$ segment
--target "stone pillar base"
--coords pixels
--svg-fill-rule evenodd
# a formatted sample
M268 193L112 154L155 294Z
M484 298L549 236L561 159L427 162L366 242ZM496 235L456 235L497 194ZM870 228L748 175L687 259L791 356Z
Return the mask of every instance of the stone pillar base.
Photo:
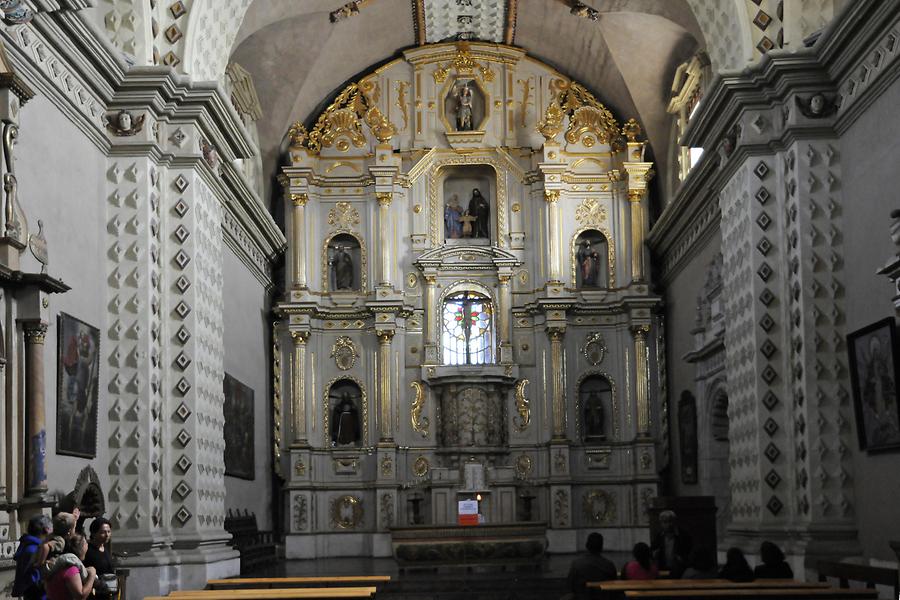
M237 550L223 544L214 546L197 548L188 550L156 549L141 553L120 561L119 567L131 569L127 580L127 592L129 598L137 598L166 595L175 590L203 589L209 579L233 577L240 574L240 556Z

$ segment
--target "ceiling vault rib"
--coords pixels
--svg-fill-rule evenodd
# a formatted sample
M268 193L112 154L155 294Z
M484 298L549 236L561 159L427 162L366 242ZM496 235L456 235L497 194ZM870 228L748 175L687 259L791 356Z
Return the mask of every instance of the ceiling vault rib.
M417 45L422 46L426 44L426 32L424 6L424 0L411 0L413 16L414 27Z
M506 20L504 34L504 43L508 45L513 45L515 36L516 21L518 4L517 0L506 0Z

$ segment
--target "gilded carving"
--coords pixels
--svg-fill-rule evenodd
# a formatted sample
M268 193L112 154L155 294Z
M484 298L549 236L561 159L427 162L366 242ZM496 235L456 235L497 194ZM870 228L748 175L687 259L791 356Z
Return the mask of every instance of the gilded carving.
M565 135L565 139L570 143L578 143L583 137L583 142L586 147L590 147L594 145L596 141L594 138L585 134L593 134L597 136L602 143L608 143L611 139L606 129L609 126L604 121L605 116L602 111L592 106L582 106L574 110L570 118L570 122Z
M328 224L343 229L352 229L360 223L360 216L358 210L349 202L343 201L338 203L328 212Z
M550 102L544 114L544 119L537 125L537 131L548 141L556 137L562 131L563 125L563 119L565 115L559 104L555 100Z
M585 198L576 210L576 220L585 225L598 225L607 221L607 212L606 207L601 204L600 201L594 198Z
M616 515L616 503L614 495L603 490L593 490L584 494L583 505L584 515L589 522L594 525L605 524L610 524L614 522Z
M412 468L413 474L417 477L424 477L428 474L430 467L429 462L425 456L419 456L414 462Z
M380 466L382 476L388 477L392 474L393 470L393 463L392 459L390 455L386 455L382 457Z
M515 468L516 477L521 480L527 479L527 477L531 474L533 466L532 460L530 456L523 454L516 459Z
M337 367L342 370L348 370L353 367L359 355L359 352L352 340L346 336L340 336L335 341L332 347L330 356L334 359Z
M382 526L384 528L388 528L393 525L394 517L394 502L392 494L386 494L381 497L380 506L380 514Z
M521 99L519 103L519 124L520 128L525 128L528 106L533 103L531 99L532 83L531 78L526 79L518 79L517 82L521 87L522 91Z
M419 381L414 381L409 386L415 390L415 397L412 403L410 411L411 419L411 423L413 430L420 434L424 437L428 437L429 419L421 416L424 409L425 397L426 393L423 383Z
M596 366L602 362L605 356L607 349L602 333L596 332L588 336L582 349L582 353L589 364Z
M376 83L364 80L348 85L320 115L312 129L305 137L305 144L308 149L318 154L322 148L334 145L338 150L345 151L349 149L348 139L355 147L363 147L367 143L361 130L360 119L364 120L380 143L387 143L397 130L377 107L379 93ZM301 129L292 127L290 132L298 133L296 143L292 134L292 147L301 147L304 143ZM339 141L340 136L348 138Z
M308 505L307 498L303 495L297 495L294 499L294 526L296 531L306 531L308 524Z
M568 493L565 489L557 489L554 496L554 513L556 524L561 527L567 527L569 523Z
M569 116L570 120L565 139L571 143L577 143L583 135L590 132L601 143L612 145L614 151L619 146L620 130L618 124L610 111L580 84L562 79L556 79L550 82L551 94L555 95L546 109L544 122L537 129L549 140L561 131L563 116Z
M641 135L642 131L641 127L634 118L630 118L622 127L622 134L626 136L628 142L633 143L637 142L637 137Z
M307 130L300 120L290 126L288 133L290 148L294 149L303 147L309 135Z
M353 529L357 527L361 524L363 516L363 509L361 499L355 496L349 495L345 495L332 499L330 514L333 527L343 529Z
M305 476L306 472L306 467L304 462L302 458L298 457L295 463L294 470L295 475L300 476L300 477Z
M322 132L320 139L323 147L331 147L339 137L344 136L348 137L351 143L355 146L360 148L365 146L366 140L362 132L358 116L351 108L342 108L334 111L327 116L326 121L326 126ZM336 147L342 151L346 151L350 147L345 145Z
M525 393L525 389L529 383L529 379L520 379L515 386L515 400L518 417L514 418L514 423L520 432L526 430L530 424L531 416L530 402Z
M408 128L408 107L407 92L409 85L409 83L405 81L399 81L397 84L397 95L396 106L400 109L403 120L403 127L401 131L406 131Z
M277 476L283 479L284 475L281 463L281 443L282 439L281 430L281 423L282 399L281 395L282 387L281 374L282 376L281 357L281 352L278 333L278 323L276 320L272 327L273 366L272 375L272 391L273 395L272 399L273 415L273 464L274 470Z

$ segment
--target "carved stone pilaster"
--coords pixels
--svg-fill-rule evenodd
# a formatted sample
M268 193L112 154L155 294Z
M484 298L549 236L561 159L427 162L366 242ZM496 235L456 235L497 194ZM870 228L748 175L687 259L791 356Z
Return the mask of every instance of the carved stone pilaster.
M649 359L647 337L650 329L648 325L638 325L631 328L634 340L635 364L635 389L637 436L641 438L648 437L650 432L649 371Z
M306 258L307 252L305 252L306 246L306 205L309 198L307 193L290 194L292 210L291 215L291 254L293 289L306 289L308 285Z
M379 392L379 427L380 435L379 444L393 444L393 438L391 417L393 413L391 363L391 351L392 341L395 331L387 329L375 331L379 342L378 354L379 374L378 388Z
M553 416L553 440L562 441L567 439L566 429L567 429L565 388L565 357L563 345L563 340L565 333L565 327L549 327L547 331L551 346L551 381Z
M25 393L26 415L26 462L27 466L25 491L28 498L41 499L47 494L46 451L47 436L45 422L44 377L44 347L47 324L41 320L23 321L25 353Z
M301 447L308 445L307 437L308 435L307 428L306 407L307 403L306 394L306 365L307 343L310 335L309 331L294 331L290 332L293 344L293 349L291 371L291 396L293 437L292 446Z

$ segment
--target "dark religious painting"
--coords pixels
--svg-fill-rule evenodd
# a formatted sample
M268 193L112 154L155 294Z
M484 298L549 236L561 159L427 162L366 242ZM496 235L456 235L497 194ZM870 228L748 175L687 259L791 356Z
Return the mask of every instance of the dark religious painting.
M873 452L890 449L900 449L900 418L898 414L897 378L898 350L894 319L889 317L848 335L847 342L856 417L860 448Z
M685 389L682 393L678 408L678 421L682 484L696 484L698 480L698 468L697 409L695 397Z
M254 393L252 389L226 373L224 379L224 435L225 447L224 458L226 475L251 480L255 478L254 461Z
M57 429L56 452L61 454L92 458L96 456L98 404L99 359L99 329L69 315L61 312L58 316L58 352Z

